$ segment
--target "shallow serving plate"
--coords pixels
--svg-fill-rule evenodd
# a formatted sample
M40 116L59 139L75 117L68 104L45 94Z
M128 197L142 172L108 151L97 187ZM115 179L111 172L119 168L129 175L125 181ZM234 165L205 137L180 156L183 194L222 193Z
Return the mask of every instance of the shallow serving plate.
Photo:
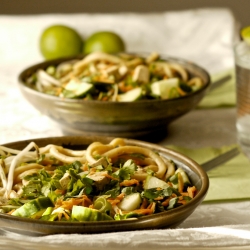
M210 84L210 77L206 70L199 66L191 62L181 59L161 56L161 58L169 62L177 63L181 65L193 76L198 76L203 80L204 85L201 89L186 96L178 98L166 100L142 100L134 102L107 102L94 100L87 100L65 99L38 92L25 84L25 80L40 68L45 69L50 65L56 65L70 59L59 59L43 62L30 67L21 72L18 79L20 89L25 98L37 109L42 113L46 115L56 122L67 135L95 135L134 138L142 138L146 135L155 134L160 134L166 131L168 124L196 107L204 96ZM76 57L79 59L83 57Z
M197 188L199 191L195 198L188 203L177 208L167 211L152 215L145 216L137 219L120 221L86 222L53 222L34 220L35 219L22 218L0 213L0 224L2 229L3 229L28 235L43 235L63 233L65 234L74 233L95 233L112 232L138 230L168 228L174 228L191 215L196 208L204 199L208 190L209 184L208 176L201 166L188 157L174 151L158 145L141 141L130 139L125 139L126 144L145 147L156 151L163 156L173 160L177 165L177 167L182 167L188 174L192 182ZM34 141L39 146L44 146L48 144L62 145L62 146L74 149L85 149L91 142L98 141L104 143L108 143L113 139L110 137L90 136L86 137L74 136L66 136L64 137L55 137L21 141L5 144L6 146L17 149L23 149L30 141Z

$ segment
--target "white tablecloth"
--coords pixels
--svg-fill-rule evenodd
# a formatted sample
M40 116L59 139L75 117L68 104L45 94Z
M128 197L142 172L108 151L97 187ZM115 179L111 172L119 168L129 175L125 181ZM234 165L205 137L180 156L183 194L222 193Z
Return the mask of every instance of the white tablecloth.
M17 76L25 67L43 60L39 50L38 41L43 28L56 23L65 24L77 29L84 38L98 30L113 30L120 34L126 42L128 51L138 51L146 52L157 51L172 56L188 59L205 67L212 74L233 67L233 54L232 50L235 34L235 21L231 12L226 9L201 9L188 11L145 14L97 14L93 15L87 14L12 16L0 16L0 116L0 143L33 138L53 136L61 136L62 133L57 125L34 109L20 94L17 83ZM39 237L25 237L2 230L0 224L0 249L6 250L13 249L53 249L58 248L63 249L134 249L139 247L143 249L150 249L154 247L158 249L181 249L188 248L207 249L227 246L231 249L250 249L250 201L242 201L234 202L210 204L203 204L184 222L176 229L153 230L92 235L62 235ZM170 125L168 137L164 138L161 144L177 144L181 146L221 146L235 142L234 109L216 109L214 110L195 110ZM225 117L224 121L218 121L218 117ZM180 132L186 130L185 136ZM215 137L210 137L212 131ZM219 122L219 130L217 126Z

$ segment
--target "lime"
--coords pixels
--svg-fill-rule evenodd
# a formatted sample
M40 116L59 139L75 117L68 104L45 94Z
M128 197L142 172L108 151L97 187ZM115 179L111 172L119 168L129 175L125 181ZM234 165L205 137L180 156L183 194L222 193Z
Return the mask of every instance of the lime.
M40 49L43 56L47 59L53 59L61 57L65 57L74 56L79 54L82 53L82 52L83 41L80 35L73 29L64 25L52 25L44 30L40 38Z
M83 49L83 53L88 54L96 51L100 51L108 53L116 53L125 51L125 44L121 37L117 34L113 32L109 31L101 31L94 33L89 37L85 40L85 43Z
M241 29L240 34L242 38L246 43L250 45L250 26L246 26L248 27L243 27L245 28Z

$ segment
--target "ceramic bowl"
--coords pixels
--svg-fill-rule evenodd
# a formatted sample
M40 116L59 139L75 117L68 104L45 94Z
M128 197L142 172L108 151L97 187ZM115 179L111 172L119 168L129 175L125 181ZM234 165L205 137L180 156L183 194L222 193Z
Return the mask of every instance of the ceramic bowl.
M21 92L28 101L37 109L42 113L46 115L56 122L67 135L95 135L134 138L141 138L148 135L160 134L166 130L168 124L195 108L204 96L210 84L210 77L206 70L197 65L185 60L160 56L165 60L182 65L192 76L198 76L204 81L204 86L196 92L179 98L166 100L143 100L132 102L109 102L90 100L65 99L38 92L25 84L25 80L40 68L44 69L51 65L57 65L67 59L60 59L43 62L30 67L21 72L18 79Z
M171 159L176 163L177 167L181 167L186 171L192 182L198 190L197 194L191 201L186 204L168 211L142 217L135 220L107 221L95 222L50 222L12 216L7 214L0 214L0 220L1 228L7 230L29 235L44 235L62 233L68 234L71 233L99 233L138 230L170 228L174 228L190 216L203 200L205 197L208 190L209 184L208 176L201 166L191 159L181 154L167 148L154 144L142 141L131 139L125 139L125 144L130 145L139 146L151 149L156 151L164 157ZM80 137L82 136L66 136L62 137L46 138L22 141L5 144L4 146L17 149L22 149L26 147L29 142L34 141L39 147L51 144L61 145L73 149L84 149L92 142L97 141L108 144L113 138L96 136Z

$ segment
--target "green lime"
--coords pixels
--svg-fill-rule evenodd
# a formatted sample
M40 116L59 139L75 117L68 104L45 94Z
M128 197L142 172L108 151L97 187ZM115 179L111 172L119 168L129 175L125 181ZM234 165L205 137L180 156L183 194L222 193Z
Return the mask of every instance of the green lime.
M40 38L40 49L43 56L47 59L53 59L57 58L64 57L74 56L79 54L82 53L83 41L80 35L73 29L64 25L52 25L44 30Z
M250 44L250 26L246 26L248 27L243 27L245 28L241 29L240 34L243 40L248 44Z
M85 40L85 43L83 49L83 53L88 54L96 51L100 51L108 53L113 53L124 52L125 50L125 44L121 37L117 34L113 32L107 31L101 31L93 34Z

